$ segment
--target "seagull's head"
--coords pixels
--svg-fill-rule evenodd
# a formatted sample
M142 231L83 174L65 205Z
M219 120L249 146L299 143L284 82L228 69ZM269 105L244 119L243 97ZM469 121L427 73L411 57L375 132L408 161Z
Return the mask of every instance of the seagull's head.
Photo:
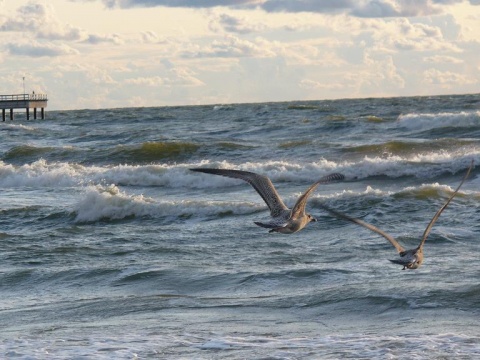
M396 260L390 260L391 262L402 265L403 267L402 271L403 270L408 269L416 269L420 267L423 262L423 251L422 247L417 248L409 250L400 253L400 259Z
M317 222L317 219L310 214L307 214L308 221L311 222Z
M418 247L420 248L417 248L413 255L413 261L409 264L407 266L408 269L416 269L420 267L423 262L423 251L422 247Z

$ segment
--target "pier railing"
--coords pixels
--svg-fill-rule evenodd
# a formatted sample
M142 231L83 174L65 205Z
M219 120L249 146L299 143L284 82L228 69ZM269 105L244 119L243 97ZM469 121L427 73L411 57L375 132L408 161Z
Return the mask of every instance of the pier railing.
M36 94L32 93L34 94L22 94L4 95L0 95L0 101L43 101L48 100L46 94Z
M35 120L37 117L37 108L40 108L41 114L41 118L44 119L45 117L45 110L44 110L47 106L48 99L46 94L35 94L33 91L32 94L16 94L0 95L0 107L2 114L2 121L6 121L6 110L10 110L10 119L13 120L14 118L14 109L26 109L26 115L28 121L30 118L30 108L33 108L33 116Z

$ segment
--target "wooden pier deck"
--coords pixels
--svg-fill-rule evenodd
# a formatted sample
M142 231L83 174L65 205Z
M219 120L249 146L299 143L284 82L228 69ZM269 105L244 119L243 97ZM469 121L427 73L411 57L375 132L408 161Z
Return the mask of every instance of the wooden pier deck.
M14 109L26 109L26 115L28 121L30 118L30 109L33 109L33 116L35 120L37 117L37 109L40 109L40 113L41 119L45 119L45 108L47 107L47 103L48 99L46 94L37 94L34 93L30 94L24 94L4 95L0 95L0 109L2 109L2 121L6 121L6 110L9 110L10 114L10 120L14 120Z

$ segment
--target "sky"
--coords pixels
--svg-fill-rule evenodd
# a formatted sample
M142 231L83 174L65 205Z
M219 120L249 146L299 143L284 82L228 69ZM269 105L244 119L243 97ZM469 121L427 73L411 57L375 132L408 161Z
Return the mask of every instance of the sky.
M0 0L0 94L43 93L49 95L48 109L58 110L240 103L316 100L347 98L384 97L480 93L480 0L103 0Z

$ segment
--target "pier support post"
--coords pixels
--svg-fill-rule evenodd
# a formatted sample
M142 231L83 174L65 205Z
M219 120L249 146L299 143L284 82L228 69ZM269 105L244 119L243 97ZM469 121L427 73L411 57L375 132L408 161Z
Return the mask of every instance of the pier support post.
M2 121L5 122L6 118L6 109L2 109Z
M37 108L36 107L32 110L34 110L34 120L37 119Z
M14 115L13 108L11 108L10 111L10 120L14 120Z
M27 106L26 111L26 115L28 121L30 118L30 110Z
M42 120L45 119L45 112L43 106L41 109L41 118Z

